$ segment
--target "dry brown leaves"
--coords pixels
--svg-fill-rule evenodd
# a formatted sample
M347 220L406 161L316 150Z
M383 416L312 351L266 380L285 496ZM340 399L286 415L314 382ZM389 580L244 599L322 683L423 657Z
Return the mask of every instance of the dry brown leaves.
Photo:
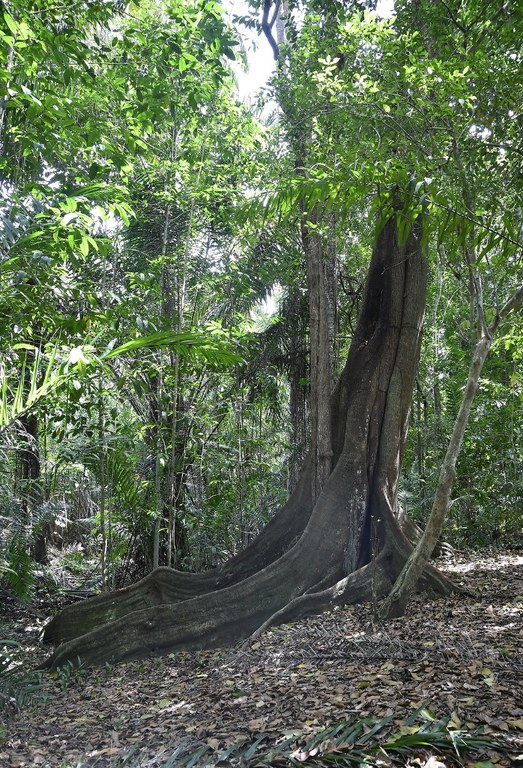
M523 750L523 624L523 556L512 553L482 555L458 557L443 568L475 594L474 598L458 595L445 599L415 598L406 617L379 628L372 627L370 606L350 607L274 629L263 636L246 651L235 649L180 654L83 672L62 689L57 679L52 683L48 702L36 711L24 711L7 721L0 744L0 765L9 768L32 766L149 766L163 766L179 743L187 739L196 746L205 743L218 750L234 742L264 734L275 741L284 736L313 733L338 720L394 714L393 730L401 732L403 719L422 706L438 717L450 717L452 725L472 731L479 727L503 744L507 752L472 755L464 765L517 766Z

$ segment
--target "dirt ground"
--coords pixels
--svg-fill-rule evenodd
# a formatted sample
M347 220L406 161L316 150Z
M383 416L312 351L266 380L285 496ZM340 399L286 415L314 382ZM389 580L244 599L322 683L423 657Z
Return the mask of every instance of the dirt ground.
M4 714L0 730L0 767L13 768L29 766L109 768L159 768L183 764L173 754L183 744L189 752L205 745L209 748L198 764L216 765L212 756L241 740L260 744L265 749L286 737L297 743L333 723L370 718L391 718L379 736L416 731L404 723L422 708L421 718L449 718L448 728L480 732L499 743L464 756L462 765L506 768L523 764L523 555L516 552L483 553L457 556L438 564L475 596L458 595L445 599L418 595L410 605L406 617L377 628L371 623L372 606L348 607L271 630L249 647L179 654L101 668L63 670L53 677L46 676L46 700L35 707ZM3 605L3 621L7 619L27 649L24 664L36 665L46 654L36 641L42 625L47 619L45 602L39 601L22 608L11 602ZM455 765L451 756L418 753L401 764L422 766ZM370 760L369 765L393 765L386 753ZM220 765L251 765L245 758L243 762L223 761Z

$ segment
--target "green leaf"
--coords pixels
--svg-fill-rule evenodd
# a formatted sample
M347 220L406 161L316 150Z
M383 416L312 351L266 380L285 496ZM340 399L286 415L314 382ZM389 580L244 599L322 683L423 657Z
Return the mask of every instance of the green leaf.
M70 224L70 223L78 218L79 214L76 212L69 212L63 216L62 221L63 225L66 226Z
M101 356L103 360L112 359L127 353L144 349L152 349L169 348L183 356L201 358L210 363L216 363L226 365L230 365L241 361L241 357L225 347L213 338L192 333L178 333L168 331L159 332L136 338L122 344L106 352Z
M85 257L87 257L89 253L90 246L89 239L85 236L83 236L80 242L80 246L79 246L81 254Z
M8 12L5 11L3 15L6 23L9 29L13 35L16 35L19 29L19 25Z

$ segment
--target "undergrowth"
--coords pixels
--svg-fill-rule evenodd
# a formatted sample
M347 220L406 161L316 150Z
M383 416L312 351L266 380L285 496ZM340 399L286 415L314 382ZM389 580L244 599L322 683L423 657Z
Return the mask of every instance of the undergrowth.
M35 706L44 702L47 696L47 682L45 677L37 671L27 667L26 653L22 645L16 640L11 637L11 633L7 627L0 625L0 712L5 715L13 713L23 708Z

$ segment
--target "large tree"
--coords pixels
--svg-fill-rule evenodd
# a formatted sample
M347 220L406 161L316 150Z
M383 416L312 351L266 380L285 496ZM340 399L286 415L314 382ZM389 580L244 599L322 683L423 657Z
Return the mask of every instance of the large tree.
M311 460L305 462L300 481L285 508L245 551L218 569L202 574L187 574L160 567L136 585L68 607L46 627L45 640L61 644L48 663L54 667L79 656L89 664L111 659L124 659L181 648L198 648L224 644L248 636L277 613L281 621L323 607L338 599L348 602L367 600L388 590L411 550L394 517L393 510L419 350L425 302L427 267L422 245L421 221L416 221L404 245L398 239L397 218L405 214L401 208L390 217L379 234L370 265L364 301L344 371L331 400L334 458L332 471L316 503L312 505ZM445 593L451 584L431 566L425 572L424 582Z
M413 549L403 535L394 514L425 308L429 242L440 221L439 237L449 237L449 218L438 219L438 210L453 211L454 222L481 215L460 203L461 186L452 161L456 135L466 134L470 164L485 149L476 130L480 108L470 90L481 83L485 62L502 55L486 44L481 19L467 7L467 19L446 19L446 4L404 3L406 9L397 26L373 27L358 16L333 20L330 6L322 17L320 5L314 3L301 31L303 46L283 68L280 95L293 103L292 89L302 90L302 110L295 123L310 120L306 159L314 173L298 173L288 186L292 190L301 184L301 196L288 196L305 215L304 246L309 247L318 230L315 212L324 205L374 193L379 215L361 309L341 377L332 394L318 388L314 396L329 404L331 461L319 491L314 443L288 504L244 551L213 571L195 575L159 567L136 585L67 607L46 626L45 640L60 644L46 664L52 668L79 657L87 663L126 659L184 648L211 647L238 641L272 622L281 622L323 609L336 602L368 601L388 593ZM428 28L434 21L435 5L441 12L434 27L448 42L438 48L421 38L409 12L413 10ZM445 594L453 587L434 567L425 564L420 583ZM450 45L465 23L472 48ZM313 39L318 17L323 18L322 34ZM470 65L474 66L474 77L466 77ZM481 109L488 109L487 99L482 97Z

